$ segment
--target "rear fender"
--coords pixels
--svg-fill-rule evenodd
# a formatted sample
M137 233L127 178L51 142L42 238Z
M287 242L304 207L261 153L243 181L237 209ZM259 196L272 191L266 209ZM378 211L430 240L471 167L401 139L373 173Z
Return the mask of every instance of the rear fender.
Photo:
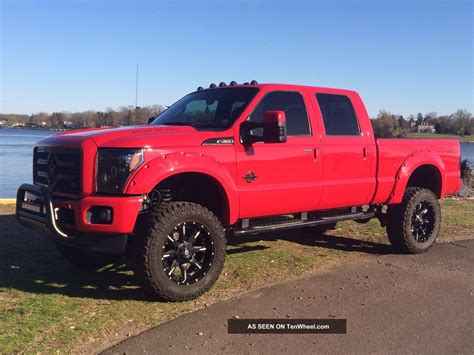
M432 165L440 172L440 192L437 197L439 198L443 198L445 194L445 166L440 156L430 151L418 151L410 154L401 165L397 173L393 190L389 198L386 203L389 204L396 204L401 203L409 180L415 170L419 167L425 165Z
M234 180L229 171L224 165L213 158L204 154L194 153L171 153L169 154L163 154L153 159L145 164L134 173L125 188L125 193L136 195L150 193L155 186L169 177L182 173L201 173L209 176L218 182L225 192L229 208L229 220L230 224L234 224L238 220L239 203L237 191Z

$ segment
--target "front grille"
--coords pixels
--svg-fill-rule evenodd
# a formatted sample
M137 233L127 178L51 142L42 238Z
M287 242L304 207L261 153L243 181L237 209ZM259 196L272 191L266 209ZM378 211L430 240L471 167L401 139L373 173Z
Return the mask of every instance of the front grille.
M82 163L81 150L77 149L46 147L37 147L34 149L33 164L33 183L46 186L50 191L54 192L72 194L79 194L82 190L81 178L82 174Z

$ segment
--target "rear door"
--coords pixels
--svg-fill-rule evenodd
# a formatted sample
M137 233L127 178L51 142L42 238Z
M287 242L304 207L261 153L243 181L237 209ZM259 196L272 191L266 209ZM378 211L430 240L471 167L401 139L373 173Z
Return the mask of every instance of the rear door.
M319 135L310 124L310 116L307 108L308 98L304 92L296 91L273 91L266 93L249 116L249 120L255 122L261 122L265 111L284 111L286 116L288 137L286 143L266 143L260 142L247 146L239 142L236 146L237 162L237 187L239 192L240 206L240 218L263 216L311 210L318 208L321 192L321 165L315 151L319 144ZM258 128L254 134L261 135Z
M371 136L370 121L360 98L354 93L343 94L337 93L319 92L315 91L312 96L312 101L315 107L315 115L321 126L322 166L322 178L323 184L321 202L318 208L325 209L352 206L358 206L368 204L373 196L376 184L375 176L376 150L374 137Z

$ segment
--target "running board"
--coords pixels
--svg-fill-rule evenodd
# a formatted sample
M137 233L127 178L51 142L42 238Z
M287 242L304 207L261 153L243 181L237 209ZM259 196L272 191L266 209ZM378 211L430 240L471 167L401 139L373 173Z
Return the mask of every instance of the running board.
M234 227L233 230L234 235L256 234L266 232L305 227L321 225L347 220L366 220L375 217L375 212L371 211L362 212L343 214L335 216L327 216L315 219L305 219L307 215L302 213L301 219L294 219L288 222L279 222L271 224L255 225L251 225L249 219L242 220L241 227Z

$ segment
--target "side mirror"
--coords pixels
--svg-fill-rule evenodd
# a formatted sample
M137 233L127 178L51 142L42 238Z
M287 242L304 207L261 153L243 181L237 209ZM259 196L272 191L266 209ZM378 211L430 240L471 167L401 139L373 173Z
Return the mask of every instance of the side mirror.
M263 116L263 143L283 143L287 141L286 117L284 111L266 111Z
M248 145L256 142L273 143L283 143L287 141L286 126L286 120L284 111L266 111L263 116L263 122L256 122L244 121L241 125L241 139L243 144ZM257 135L251 130L256 130L261 129L261 135Z
M158 116L155 116L148 118L147 123L149 126L157 117Z

